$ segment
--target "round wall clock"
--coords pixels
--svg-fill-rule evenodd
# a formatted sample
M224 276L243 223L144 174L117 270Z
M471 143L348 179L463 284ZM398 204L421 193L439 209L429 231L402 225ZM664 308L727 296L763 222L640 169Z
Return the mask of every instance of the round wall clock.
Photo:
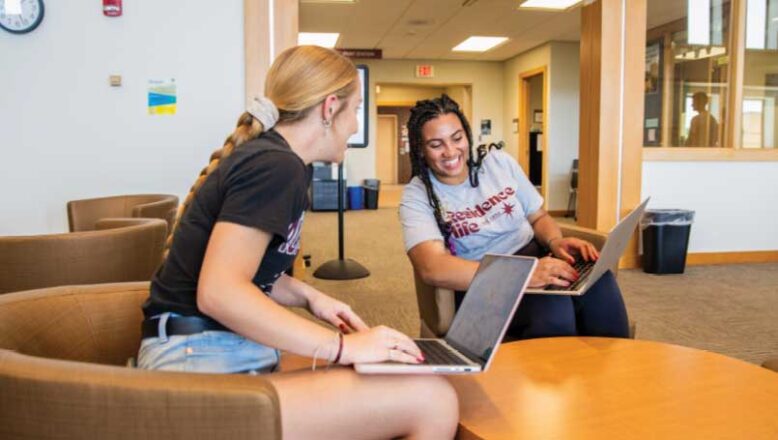
M0 0L0 28L15 34L22 34L30 32L36 28L42 21L44 14L44 7L43 0Z

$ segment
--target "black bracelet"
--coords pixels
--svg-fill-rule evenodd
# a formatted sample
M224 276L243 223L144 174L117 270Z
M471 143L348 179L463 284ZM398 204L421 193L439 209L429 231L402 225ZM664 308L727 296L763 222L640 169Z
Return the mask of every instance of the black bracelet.
M337 355L333 361L334 364L338 364L340 360L342 354L344 342L343 334L340 332L338 332L339 344Z

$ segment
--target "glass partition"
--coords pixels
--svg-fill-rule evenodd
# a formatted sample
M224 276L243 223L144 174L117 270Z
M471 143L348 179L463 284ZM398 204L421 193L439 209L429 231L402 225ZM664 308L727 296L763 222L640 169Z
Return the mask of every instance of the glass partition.
M672 1L648 1L648 28L646 58L646 76L644 122L644 145L658 147L720 147L722 143L728 93L729 57L730 2L721 0L678 0Z
M776 148L776 127L778 123L778 105L776 101L778 97L778 0L748 0L746 4L744 69L742 99L741 144L742 148Z

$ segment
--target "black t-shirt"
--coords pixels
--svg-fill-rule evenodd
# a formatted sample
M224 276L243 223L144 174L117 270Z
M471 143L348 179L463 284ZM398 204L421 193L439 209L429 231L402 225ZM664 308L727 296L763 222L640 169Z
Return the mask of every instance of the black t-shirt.
M143 307L145 316L149 317L165 312L173 312L187 316L205 316L197 309L196 300L197 283L209 238L216 222L221 221L252 227L270 233L273 237L252 281L266 293L270 293L273 283L291 266L298 251L304 212L308 204L307 190L310 180L310 170L277 132L271 130L235 149L231 155L223 159L195 194L175 232L173 242L166 260L152 279L150 297Z

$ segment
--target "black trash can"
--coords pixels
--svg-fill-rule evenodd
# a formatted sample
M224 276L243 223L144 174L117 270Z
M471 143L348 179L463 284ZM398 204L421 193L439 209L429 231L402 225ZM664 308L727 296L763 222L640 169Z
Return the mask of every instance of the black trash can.
M364 193L365 209L378 209L378 201L380 190L380 179L365 179L363 185Z
M641 220L642 242L643 253L642 260L644 272L658 274L679 274L684 272L691 226L694 216L694 211L675 209L659 209L655 210L647 210Z

